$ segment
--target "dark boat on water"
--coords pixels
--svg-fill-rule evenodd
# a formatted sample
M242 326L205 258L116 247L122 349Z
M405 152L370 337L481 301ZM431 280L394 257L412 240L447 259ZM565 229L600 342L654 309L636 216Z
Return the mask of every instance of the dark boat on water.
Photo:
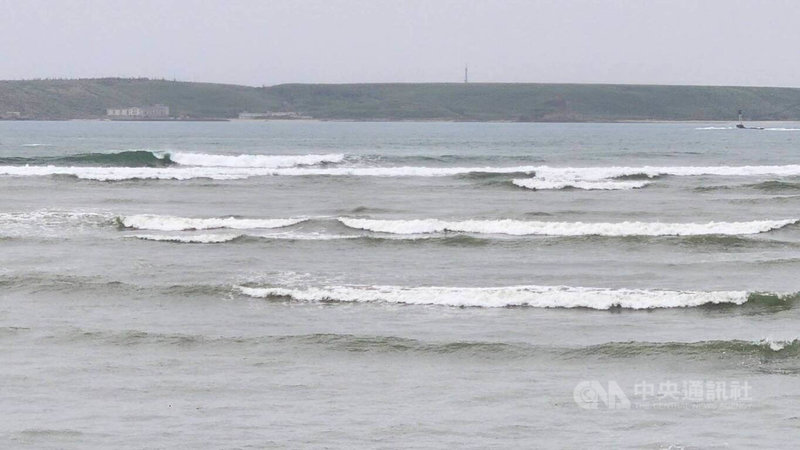
M738 110L738 116L739 122L736 126L736 128L741 129L751 129L762 130L765 128L761 127L747 127L743 124L743 120L742 118L743 114L742 110Z

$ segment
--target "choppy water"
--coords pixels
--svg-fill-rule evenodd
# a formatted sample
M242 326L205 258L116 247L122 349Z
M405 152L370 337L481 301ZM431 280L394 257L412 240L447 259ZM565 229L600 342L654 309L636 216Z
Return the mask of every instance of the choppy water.
M644 448L785 447L798 428L800 287L800 124L766 125L767 130L739 130L720 124L538 124L249 122L205 123L0 122L0 342L3 357L0 437L8 447L73 448L453 447L575 447Z

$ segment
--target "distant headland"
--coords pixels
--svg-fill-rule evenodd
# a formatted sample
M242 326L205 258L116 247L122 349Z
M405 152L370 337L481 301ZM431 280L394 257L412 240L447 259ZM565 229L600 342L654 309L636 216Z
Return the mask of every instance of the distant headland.
M8 120L59 120L82 119L136 120L219 120L240 118L254 120L292 120L303 119L371 121L470 121L559 122L669 121L735 121L738 109L744 109L748 121L800 120L800 88L639 85L498 83L312 84L287 84L264 87L135 78L98 78L100 79L0 81L0 118ZM120 111L148 111L155 104L168 114L159 112L156 117L138 117Z

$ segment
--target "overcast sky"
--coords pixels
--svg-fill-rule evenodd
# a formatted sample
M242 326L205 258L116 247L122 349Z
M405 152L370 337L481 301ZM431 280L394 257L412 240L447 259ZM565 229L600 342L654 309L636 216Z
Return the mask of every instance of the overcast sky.
M490 1L468 0L297 0L216 0L0 0L0 79L135 76L254 85L269 85L291 82L316 83L381 82L462 82L464 66L468 62L471 82L555 82L787 86L800 87L800 0L700 0L688 1L626 0Z

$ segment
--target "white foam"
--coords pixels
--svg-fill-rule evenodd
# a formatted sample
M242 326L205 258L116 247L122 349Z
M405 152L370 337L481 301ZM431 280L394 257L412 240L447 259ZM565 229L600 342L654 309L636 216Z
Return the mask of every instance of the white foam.
M761 233L797 223L800 219L751 221L747 222L670 223L648 222L589 223L579 222L558 222L524 221L506 219L494 220L445 221L436 219L398 220L382 220L341 217L337 219L347 227L383 233L402 234L416 234L450 232L456 232L486 234L572 236L596 235L601 236L670 236L713 235L741 235Z
M558 190L568 188L572 188L586 190L625 190L638 189L646 186L651 183L647 181L567 181L550 181L533 178L527 179L513 179L512 184L529 189L538 190Z
M778 338L770 336L759 341L754 343L760 345L764 345L768 347L771 351L779 352L783 350L787 347L794 346L798 344L800 340L792 337L785 337Z
M699 127L694 129L699 130L730 130L735 129L735 127L729 126L722 126L724 127L716 126L708 126L706 127Z
M514 179L513 184L531 189L560 189L570 186L585 189L605 189L609 190L634 189L646 186L649 182L645 180L617 180L616 178L628 176L640 176L652 178L662 175L685 176L762 176L766 175L789 176L800 175L800 165L774 165L770 166L647 166L634 167L618 166L594 167L557 167L541 166L536 168L534 179Z
M691 176L711 175L716 176L759 176L770 175L785 176L800 175L800 165L773 165L769 166L649 166L631 167L621 166L599 167L585 167L581 168L569 167L557 167L541 166L535 170L537 178L555 181L599 181L619 177L637 175L655 177L660 175Z
M99 223L105 221L110 220L111 216L107 213L103 213L87 211L77 211L44 209L24 212L0 212L0 225L11 224L18 224L35 225L33 224L61 225L69 223Z
M765 128L766 131L800 131L800 128Z
M222 180L231 180L262 176L339 176L392 177L442 177L479 172L490 173L532 173L536 168L532 166L518 167L448 167L353 167L319 168L296 167L284 168L238 167L178 167L160 168L138 167L97 167L51 166L0 166L0 175L13 176L33 176L70 175L83 179L103 181L117 181L139 179L185 180L199 178Z
M523 306L549 308L573 308L580 307L604 310L614 307L641 309L687 307L721 303L744 304L749 297L746 291L682 291L588 288L560 286L523 286L471 288L461 287L410 287L388 286L337 286L298 288L273 287L259 288L238 286L238 290L245 295L262 298L277 297L288 297L296 301L317 302L333 301L338 302L375 302L464 307L498 307Z
M166 242L185 243L198 243L203 244L222 243L231 241L243 236L239 234L230 234L226 235L220 234L181 235L165 235L143 234L141 235L128 235L127 237L145 240Z
M36 236L41 237L60 236L67 232L93 231L98 227L105 227L112 221L114 216L108 213L85 211L76 211L42 209L26 212L0 212L0 232L9 237Z
M120 218L120 221L124 227L145 230L170 231L204 230L224 228L242 230L279 228L294 225L309 220L305 218L273 219L244 219L232 217L218 218L193 218L152 215L133 215Z
M325 168L295 168L279 169L274 171L274 175L293 176L307 176L311 175L334 176L360 176L383 177L439 177L461 175L473 173L492 173L496 174L513 173L532 173L536 171L537 166L495 167L435 167L413 166L403 166L401 167L347 167Z
M288 232L286 233L264 234L251 235L254 237L265 239L284 240L319 240L323 241L332 240L355 239L363 237L359 235L343 235L319 233L304 233Z
M261 168L277 168L314 165L324 163L339 163L346 157L342 154L318 154L296 155L256 155L252 154L234 155L227 155L177 152L179 153L170 153L170 160L181 165L207 167Z
M710 175L719 176L761 176L765 175L788 176L800 176L800 165L746 166L702 166L668 167L649 166L633 167L559 167L537 166L495 167L432 167L414 166L392 167L299 167L277 168L249 167L175 167L161 168L139 167L101 167L51 166L0 166L0 175L17 176L71 175L83 179L110 181L137 179L165 179L184 180L196 178L223 180L241 179L258 176L333 176L376 177L441 177L475 173L535 173L536 180L563 183L570 183L596 181L607 181L611 178L634 175L653 177L661 175L690 176Z
M117 181L139 179L164 179L185 180L199 178L206 178L220 180L227 180L249 178L250 174L244 171L229 170L214 168L158 168L136 167L93 167L51 166L0 166L0 175L13 176L36 176L69 175L82 179L102 181Z
M774 351L778 351L783 350L786 346L787 345L791 344L791 342L783 341L776 341L767 339L763 343L768 344L769 348Z

